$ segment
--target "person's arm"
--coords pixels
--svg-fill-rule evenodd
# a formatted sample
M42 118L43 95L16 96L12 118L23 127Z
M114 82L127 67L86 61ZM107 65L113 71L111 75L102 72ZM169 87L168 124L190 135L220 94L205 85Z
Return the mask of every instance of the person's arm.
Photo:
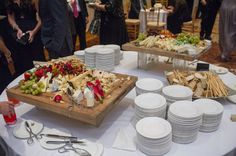
M38 4L39 4L38 0L35 0L35 4L34 4L36 11L36 17L37 23L34 29L26 32L29 33L29 41L30 43L33 42L34 37L40 29L42 24L41 20L38 13L39 12L39 8Z
M2 52L6 58L8 62L8 63L13 62L11 55L11 52L10 51L6 46L1 36L0 37L0 52Z
M11 102L3 101L5 102L0 102L0 113L4 115L10 115L11 112L13 112L14 106Z
M22 31L17 24L15 20L15 14L12 12L8 12L7 15L9 24L10 24L14 31L15 30L17 33L17 38L20 39L22 37L23 33Z

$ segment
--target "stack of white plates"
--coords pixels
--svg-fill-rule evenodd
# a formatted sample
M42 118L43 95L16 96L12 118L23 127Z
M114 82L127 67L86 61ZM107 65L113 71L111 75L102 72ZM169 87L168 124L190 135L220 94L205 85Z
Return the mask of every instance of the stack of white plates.
M114 50L105 48L101 49L99 49L96 55L96 69L102 70L105 71L110 71L114 70Z
M136 125L137 137L137 143L139 150L148 155L162 155L170 151L172 142L172 130L171 126L169 122L161 118L155 117L149 117L141 119Z
M85 62L85 51L83 50L78 50L80 51L75 51L74 54L77 58L78 57L81 61Z
M120 55L121 57L120 46L119 45L109 44L110 45L106 45L103 47L113 49L115 53L115 65L119 65L120 63Z
M152 78L143 78L145 79L138 80L136 83L136 94L139 95L145 93L153 92L154 93L160 93L161 90L163 86L163 84L160 80Z
M168 113L168 120L171 124L173 130L172 131L173 135L172 138L173 142L185 144L190 143L196 140L200 126L202 122L202 113L196 106L193 102L189 101L178 101L170 105Z
M96 57L96 53L98 49L96 48L86 48L85 51L85 63L88 67L93 68L94 68L96 64L95 65Z
M195 100L194 102L199 109L203 112L203 117L201 126L199 131L204 132L212 132L217 130L218 129L221 122L222 117L224 109L222 105L218 102L214 100L208 99L197 99L199 100Z
M165 118L166 114L166 102L165 98L161 95L153 93L146 93L141 95L140 95L135 98L135 123L141 119L147 117L158 117Z
M162 89L162 92L163 94L166 99L168 106L169 106L173 103L177 101L183 100L187 100L192 101L192 97L193 93L191 89L188 87L183 86L179 85L169 85L171 86L167 86Z

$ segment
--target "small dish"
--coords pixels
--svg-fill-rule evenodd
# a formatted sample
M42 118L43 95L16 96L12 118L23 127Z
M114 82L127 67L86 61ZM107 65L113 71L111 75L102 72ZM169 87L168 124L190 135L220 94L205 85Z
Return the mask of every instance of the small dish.
M18 124L17 125L13 130L13 135L17 138L22 139L26 139L30 137L29 132L26 130L25 125L25 121L22 122ZM38 134L42 131L44 127L43 124L35 121L29 120L26 121L29 123L29 124L33 132L33 133L37 135Z

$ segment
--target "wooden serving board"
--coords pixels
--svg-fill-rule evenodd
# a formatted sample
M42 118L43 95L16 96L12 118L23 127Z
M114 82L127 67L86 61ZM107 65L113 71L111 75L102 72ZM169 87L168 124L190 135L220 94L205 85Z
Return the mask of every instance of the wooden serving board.
M122 45L122 49L126 51L136 51L142 53L153 54L163 56L179 59L183 60L192 61L199 58L202 55L210 49L210 47L207 48L198 54L194 56L191 56L186 54L173 52L161 49L161 48L154 47L150 48L148 48L141 46L135 46L135 44L134 42L130 42Z
M64 116L78 120L82 122L96 126L99 126L104 118L125 96L133 89L138 78L134 76L132 76L121 74L116 74L117 78L123 79L121 83L115 87L114 88L110 93L110 94L106 96L102 103L96 104L95 107L91 108L84 107L82 104L78 105L73 105L73 107L69 107L72 106L72 102L67 95L63 95L63 99L64 103L57 103L52 100L49 100L55 95L52 93L44 93L38 96L34 96L29 94L25 94L20 90L19 86L16 86L7 90L7 96L10 98L15 98L23 102L34 105L39 108L53 112ZM87 102L83 99L81 103Z

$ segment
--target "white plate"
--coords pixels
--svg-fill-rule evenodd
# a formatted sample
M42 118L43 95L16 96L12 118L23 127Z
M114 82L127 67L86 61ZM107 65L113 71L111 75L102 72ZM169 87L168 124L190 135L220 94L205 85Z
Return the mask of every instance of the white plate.
M161 95L153 93L146 93L141 95L140 95L135 98L135 104L139 107L145 109L151 109L162 108L164 104L165 105L166 105L166 101L164 97Z
M186 118L197 118L201 116L202 114L202 112L192 103L194 102L188 101L177 101L170 105L169 110L172 114L179 116L177 117Z
M156 91L160 90L163 86L163 84L160 80L152 78L143 78L145 79L138 80L136 83L136 88L137 86L140 90L149 91Z
M192 103L196 104L196 105L204 114L205 116L205 114L208 115L216 115L221 114L224 110L223 106L218 102L214 100L208 99L200 99L196 100Z
M76 148L79 148L87 150L91 155L92 156L101 156L103 152L103 145L101 143L97 142L92 142L88 140L85 139L81 140L85 142L84 146L83 144L74 144L75 149ZM78 156L76 155L78 154L76 154L72 151L70 151L70 155Z
M216 73L219 74L225 74L229 72L230 71L226 68L222 67L216 67L212 70Z
M95 54L96 54L96 53L98 49L99 48L94 48L90 47L92 48L87 48L83 51L85 51L85 55L88 54L92 55Z
M162 89L162 91L165 97L166 96L168 97L166 98L173 99L188 99L192 97L193 93L193 91L188 87L183 86L179 85L169 85L171 86L167 86Z
M22 139L26 139L30 137L30 136L28 132L25 127L25 121L22 122L16 125L18 126L14 127L13 131L13 135L17 138ZM26 121L29 123L29 124L34 134L38 134L42 131L44 127L43 124L35 121L29 120Z
M231 95L233 96L228 96L228 100L234 103L236 103L236 95Z
M49 137L43 136L42 139L38 140L40 141L40 145L44 148L50 150L54 150L59 148L63 146L65 144L48 144L45 142L50 141L64 141L64 139L61 139ZM46 131L44 131L44 134L50 134L61 135L66 136L70 136L72 135L65 132L60 131L56 129L50 129Z
M82 56L80 55L84 56L85 55L85 51L83 50L78 50L80 51L76 51L75 50L74 55L78 56Z
M165 137L170 133L172 129L170 123L167 121L161 118L155 117L147 117L138 121L138 123L136 125L136 129L139 134L147 138L154 139L159 139Z

